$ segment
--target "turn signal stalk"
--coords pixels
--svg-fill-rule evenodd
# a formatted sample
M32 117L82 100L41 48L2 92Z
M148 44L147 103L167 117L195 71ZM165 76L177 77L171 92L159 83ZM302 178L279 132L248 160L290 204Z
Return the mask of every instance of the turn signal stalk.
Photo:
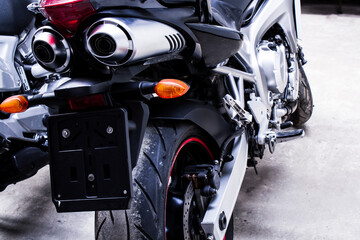
M161 98L168 99L180 97L184 95L189 89L189 85L182 81L174 79L164 79L155 85L155 93Z
M0 105L0 110L7 113L18 113L26 111L28 107L28 101L24 96L20 95L14 95L16 96L12 96L4 100Z

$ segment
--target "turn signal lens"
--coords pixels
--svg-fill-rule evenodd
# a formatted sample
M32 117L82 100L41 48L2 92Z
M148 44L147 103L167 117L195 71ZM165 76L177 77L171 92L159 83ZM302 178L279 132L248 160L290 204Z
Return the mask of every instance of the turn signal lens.
M26 98L24 96L20 95L15 95L17 96L12 96L4 100L0 105L0 110L4 112L11 113L18 113L26 111L28 107L28 102Z
M189 89L189 85L182 81L174 79L162 79L155 87L155 93L161 98L168 99L180 97L184 95Z

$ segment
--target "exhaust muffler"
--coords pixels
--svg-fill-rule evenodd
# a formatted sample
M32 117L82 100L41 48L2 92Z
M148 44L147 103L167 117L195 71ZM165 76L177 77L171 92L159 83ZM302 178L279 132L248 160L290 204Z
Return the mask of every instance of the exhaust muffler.
M104 64L111 66L119 66L125 64L164 54L172 53L181 51L185 46L185 39L177 30L165 24L156 21L133 18L103 18L94 23L87 31L86 36L87 47L91 54L99 61Z
M71 50L69 45L66 40L61 34L50 27L46 26L38 29L34 34L32 42L32 50L34 55L36 59L42 67L50 71L57 72L63 72L68 70L70 64L71 56Z

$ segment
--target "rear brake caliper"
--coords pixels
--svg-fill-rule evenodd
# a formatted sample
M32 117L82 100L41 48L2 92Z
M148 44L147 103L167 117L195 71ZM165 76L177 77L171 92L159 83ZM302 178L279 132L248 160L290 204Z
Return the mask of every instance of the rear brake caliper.
M204 236L204 232L201 227L201 219L204 217L206 209L211 199L217 192L220 186L220 165L215 165L202 164L198 165L192 165L188 166L184 169L184 173L182 177L183 184L187 186L184 197L183 220L184 224L183 225L184 239L194 239L195 236Z
M219 188L220 184L220 167L217 165L200 164L202 165L194 165L188 166L185 168L185 172L183 176L183 178L193 182L195 190L199 188L201 196L208 197L214 196Z

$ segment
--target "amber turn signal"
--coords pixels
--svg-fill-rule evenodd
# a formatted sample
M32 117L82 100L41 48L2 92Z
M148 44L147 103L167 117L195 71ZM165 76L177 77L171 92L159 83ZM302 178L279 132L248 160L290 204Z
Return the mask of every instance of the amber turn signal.
M174 79L162 79L155 87L155 93L161 98L167 99L176 98L184 95L189 89L189 85L182 81Z
M0 105L0 110L4 112L11 113L17 113L26 111L28 107L28 102L26 98L24 96L20 95L14 95L16 96L12 96L4 100Z

